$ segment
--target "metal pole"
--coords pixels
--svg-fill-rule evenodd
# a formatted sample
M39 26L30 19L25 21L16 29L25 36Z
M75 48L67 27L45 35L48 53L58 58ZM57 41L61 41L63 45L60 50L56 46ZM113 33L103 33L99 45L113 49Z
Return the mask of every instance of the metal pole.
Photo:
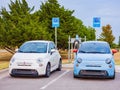
M73 56L72 58L73 53L72 49L73 51L73 43L71 43L71 62L73 58Z
M68 42L68 62L70 62L70 37L69 35Z
M83 41L86 41L86 37L85 35L85 40Z
M57 27L55 27L55 42L57 48Z

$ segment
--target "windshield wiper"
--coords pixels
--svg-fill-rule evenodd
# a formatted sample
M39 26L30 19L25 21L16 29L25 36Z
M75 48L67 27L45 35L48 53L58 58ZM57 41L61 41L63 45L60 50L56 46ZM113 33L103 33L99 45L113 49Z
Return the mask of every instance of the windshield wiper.
M23 52L25 51L18 50L18 52Z
M107 52L99 52L95 51L93 52L86 52L89 53L102 53L100 54L105 53Z
M34 51L27 51L24 53L38 53L40 52Z
M88 52L84 51L80 50L79 53L86 53Z

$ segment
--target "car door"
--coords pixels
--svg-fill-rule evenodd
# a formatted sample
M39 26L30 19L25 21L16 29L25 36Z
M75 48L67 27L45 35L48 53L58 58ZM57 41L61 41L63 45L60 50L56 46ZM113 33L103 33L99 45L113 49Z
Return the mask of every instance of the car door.
M57 49L54 43L53 44L52 42L53 48L55 51L53 53L55 57L54 58L54 62L56 66L57 69L58 65L59 59L59 54Z
M56 55L55 57L55 52L51 52L52 49L54 49L54 47L53 43L49 43L49 51L48 49L50 63L51 63L51 70L53 70L56 64L55 59Z

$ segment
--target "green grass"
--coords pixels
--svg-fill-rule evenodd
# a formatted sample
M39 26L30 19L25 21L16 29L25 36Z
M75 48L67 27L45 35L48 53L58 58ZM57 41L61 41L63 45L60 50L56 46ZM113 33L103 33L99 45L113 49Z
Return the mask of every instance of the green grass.
M8 68L9 64L9 61L0 61L0 70L3 69Z
M0 56L0 61L9 61L12 56L10 55L8 56Z

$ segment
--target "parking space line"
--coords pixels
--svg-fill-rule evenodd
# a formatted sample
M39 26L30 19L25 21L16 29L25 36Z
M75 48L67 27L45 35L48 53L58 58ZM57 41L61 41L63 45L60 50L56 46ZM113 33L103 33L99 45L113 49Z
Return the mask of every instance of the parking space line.
M46 88L50 85L52 84L59 79L70 71L71 70L66 70L65 72L60 75L56 78L54 79L44 86L39 89L43 89L42 90Z

